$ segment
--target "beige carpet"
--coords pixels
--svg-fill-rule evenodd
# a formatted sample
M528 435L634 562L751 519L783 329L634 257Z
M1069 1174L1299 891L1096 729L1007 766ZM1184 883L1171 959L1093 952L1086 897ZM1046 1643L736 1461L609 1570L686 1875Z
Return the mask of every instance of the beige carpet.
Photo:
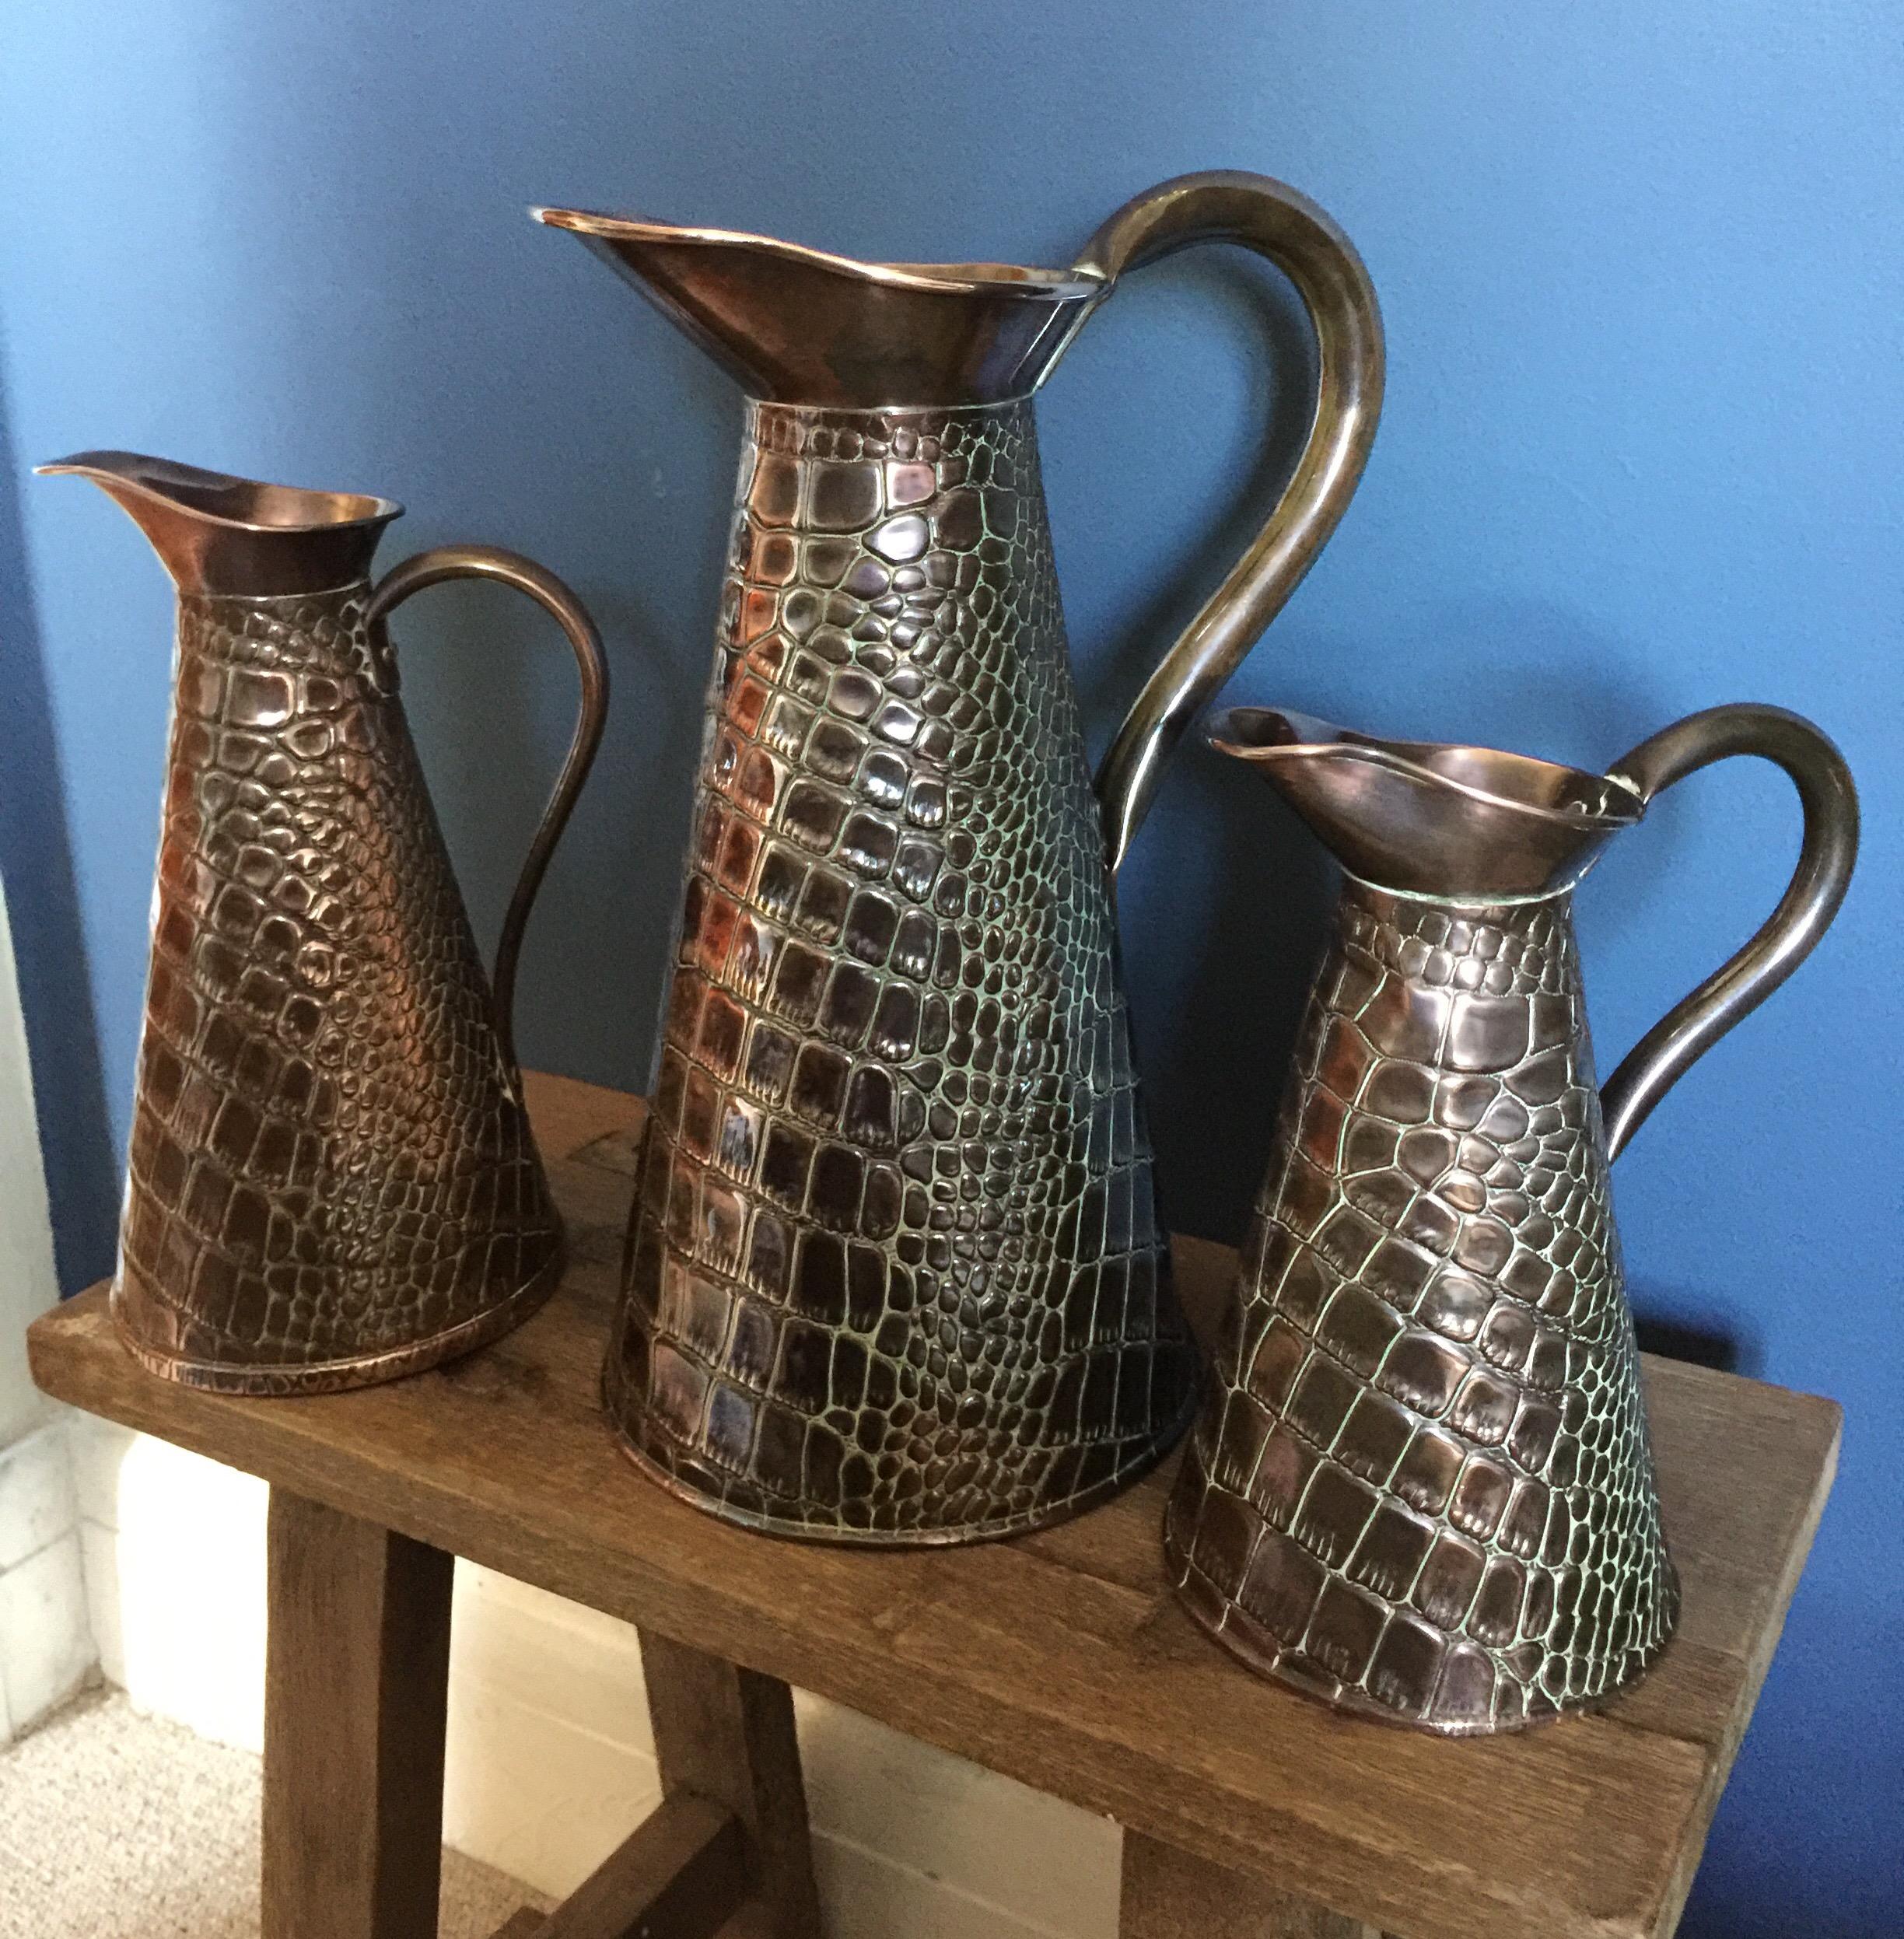
M257 1939L260 1762L253 1755L206 1742L174 1724L139 1716L121 1693L106 1691L81 1698L0 1754L0 1939ZM488 1939L519 1906L548 1903L491 1869L446 1851L440 1932L443 1939Z

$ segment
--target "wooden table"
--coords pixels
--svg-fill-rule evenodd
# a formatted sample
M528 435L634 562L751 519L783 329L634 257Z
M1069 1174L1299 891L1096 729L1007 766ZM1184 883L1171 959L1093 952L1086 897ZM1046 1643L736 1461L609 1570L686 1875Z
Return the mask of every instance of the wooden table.
M1448 1742L1342 1717L1248 1675L1195 1632L1165 1589L1157 1531L1171 1465L1101 1510L1037 1536L961 1549L876 1552L778 1542L733 1529L642 1480L616 1451L597 1410L597 1388L642 1106L628 1095L548 1077L530 1080L532 1109L572 1233L572 1266L551 1305L498 1346L444 1370L342 1397L252 1401L208 1397L145 1375L117 1342L100 1287L41 1318L30 1336L34 1377L52 1396L265 1478L271 1485L264 1860L264 1939L433 1939L452 1562L459 1555L639 1626L665 1798L594 1878L547 1920L525 1911L502 1929L509 1939L814 1938L819 1934L789 1683L1119 1821L1125 1829L1122 1931L1132 1939L1349 1939L1373 1929L1418 1939L1605 1939L1672 1931L1832 1482L1840 1419L1833 1403L1668 1360L1647 1361L1648 1393L1669 1534L1685 1581L1682 1626L1653 1675L1606 1713L1492 1741ZM1223 1290L1233 1255L1188 1240L1176 1248L1182 1295L1201 1326Z

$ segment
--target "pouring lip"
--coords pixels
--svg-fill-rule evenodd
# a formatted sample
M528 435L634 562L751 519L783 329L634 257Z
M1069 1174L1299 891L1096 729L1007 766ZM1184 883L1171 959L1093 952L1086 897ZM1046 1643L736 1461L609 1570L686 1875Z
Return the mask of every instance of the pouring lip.
M286 486L120 449L85 450L33 467L36 475L78 475L112 481L150 498L172 504L199 522L226 530L263 534L346 531L378 527L404 514L402 503L377 495Z
M1369 736L1289 709L1242 706L1219 715L1207 739L1213 749L1255 764L1286 758L1304 763L1346 755L1447 790L1478 805L1520 815L1556 828L1614 832L1632 826L1643 817L1647 803L1637 789L1622 777L1480 744L1394 739ZM1437 754L1474 756L1506 769L1578 784L1581 791L1599 789L1604 806L1595 809L1577 800L1554 806L1521 794L1502 792L1444 771L1423 758ZM1252 726L1278 721L1291 730L1291 737L1266 742L1250 738Z
M1099 298L1109 289L1111 280L1101 271L1081 267L1062 270L991 262L936 264L867 261L752 233L707 226L677 225L648 219L543 205L532 205L528 213L538 222L586 236L609 240L746 249L877 285L929 295L1020 298L1027 301L1059 302Z

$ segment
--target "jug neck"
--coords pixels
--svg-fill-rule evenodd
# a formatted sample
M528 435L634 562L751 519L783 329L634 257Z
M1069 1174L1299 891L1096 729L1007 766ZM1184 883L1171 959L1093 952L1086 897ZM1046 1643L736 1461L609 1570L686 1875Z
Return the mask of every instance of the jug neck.
M1343 869L1338 895L1340 910L1364 919L1372 916L1409 934L1425 936L1446 930L1467 931L1487 927L1516 934L1572 925L1575 882L1535 893L1501 895L1431 893L1392 888ZM1403 975L1413 975L1418 968L1412 962L1396 965Z
M928 264L866 262L752 234L676 226L569 209L536 208L535 219L572 233L718 362L758 401L870 410L891 406L985 404L1029 396L1045 378L1111 282L1097 271L1046 270L997 264Z
M747 401L743 432L747 453L842 464L898 464L935 468L930 481L923 471L897 481L893 508L926 499L933 491L992 481L989 461L978 453L996 442L1036 441L1036 418L1029 399L1017 398L989 404L892 406L864 408ZM843 509L828 514L823 502L800 507L802 516L822 523L847 519Z
M1583 1058L1580 972L1574 935L1572 889L1500 901L1403 894L1346 875L1335 916L1338 971L1317 991L1317 1000L1356 1017L1357 1029L1382 1055L1400 1057L1433 1069L1479 1073L1508 1069L1528 1055L1530 1047L1545 1050L1570 1045Z
M383 738L377 722L401 691L397 669L386 630L366 621L367 595L362 581L334 588L240 600L229 595L184 593L178 599L174 677L177 723L196 760L269 761L270 766L247 768L274 786L289 782L286 756L317 762L334 751L370 754ZM228 733L284 737L285 747L269 749L261 741L243 755ZM399 715L394 720L398 740L404 737ZM212 731L211 740L199 737L200 725Z
M981 579L980 548L993 541L1016 546L1022 559L1048 561L1048 530L1031 401L1020 398L995 405L852 410L750 401L737 491L740 596L737 639L745 649L764 636L781 637L832 661L856 656L860 625L875 619L887 647L931 661L933 642L948 622L943 602L973 595Z
M359 583L368 577L375 550L385 527L403 511L394 501L363 495L307 490L270 484L127 451L87 451L37 467L40 474L87 478L113 498L141 527L182 594L260 598L314 593Z

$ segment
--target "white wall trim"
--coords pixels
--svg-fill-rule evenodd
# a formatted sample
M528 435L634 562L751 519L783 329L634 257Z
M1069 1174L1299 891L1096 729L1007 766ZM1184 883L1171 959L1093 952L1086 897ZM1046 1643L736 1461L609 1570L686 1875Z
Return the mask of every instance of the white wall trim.
M49 1205L3 884L0 884L0 1449L7 1447L47 1416L51 1409L33 1388L26 1367L24 1332L29 1322L58 1300Z
M80 1545L66 1439L49 1405L33 1387L26 1360L26 1327L58 1299L48 1202L3 887L0 886L0 1745L66 1699L89 1676L95 1661L86 1607Z
M1121 1834L1115 1824L908 1738L845 1708L800 1692L796 1701L828 1939L1112 1939L1116 1930ZM485 1570L459 1563L453 1616L445 1834L449 1844L555 1896L567 1893L625 1836L660 1796L637 1640L629 1626ZM104 1672L142 1709L255 1751L262 1740L265 1486L166 1444L77 1414L70 1419L88 1596Z

